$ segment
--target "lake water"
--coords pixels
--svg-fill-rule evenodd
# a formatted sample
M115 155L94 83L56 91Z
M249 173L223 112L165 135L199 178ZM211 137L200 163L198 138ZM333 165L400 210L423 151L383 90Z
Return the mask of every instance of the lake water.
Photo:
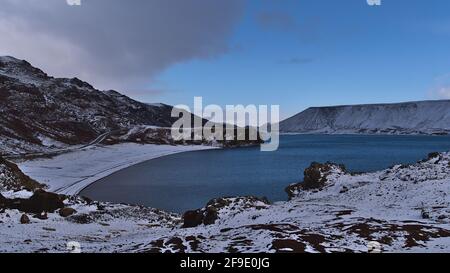
M213 150L183 153L152 160L127 168L101 180L82 191L81 194L95 200L137 204L177 212L203 207L209 200L216 197L253 195L266 197L273 201L279 201L288 199L283 189L290 184L302 181L304 169L313 161L322 162L328 161L345 164L350 171L361 172L380 170L399 163L414 163L424 158L431 152L450 151L450 136L380 136L288 135L281 137L280 149L275 152L260 152L259 147L244 148L225 150Z

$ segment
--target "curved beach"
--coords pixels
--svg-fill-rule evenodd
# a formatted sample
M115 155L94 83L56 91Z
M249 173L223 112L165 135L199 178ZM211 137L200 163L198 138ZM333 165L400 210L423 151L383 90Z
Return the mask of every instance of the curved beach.
M83 189L99 180L116 172L136 164L157 158L173 154L192 151L215 149L214 147L208 146L180 146L162 145L146 144L124 143L111 146L96 146L64 154L51 158L37 159L18 163L18 165L25 174L38 181L47 185L49 191L55 192L60 194L73 195L80 193Z

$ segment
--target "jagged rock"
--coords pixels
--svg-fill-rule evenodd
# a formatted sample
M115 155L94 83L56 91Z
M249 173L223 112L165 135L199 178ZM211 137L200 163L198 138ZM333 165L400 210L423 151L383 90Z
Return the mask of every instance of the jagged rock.
M25 214L23 214L20 219L20 223L23 224L29 224L30 222L30 221L29 217Z
M346 169L344 165L339 165L331 163L327 163L323 164L314 162L309 167L305 169L304 174L304 181L300 183L289 185L285 190L289 197L290 200L297 195L301 191L315 190L319 190L326 186L327 178L332 172L345 173Z
M252 208L257 209L257 210L266 208L270 203L266 198L261 198L249 196L247 197L225 198L217 198L213 199L207 203L206 207L201 209L196 210L188 211L183 215L183 219L184 223L183 228L189 228L196 227L202 225L214 225L219 218L221 210L223 214L226 209L235 213Z
M428 160L434 159L435 158L440 157L440 153L436 152L432 152L434 153L429 153L428 156Z
M192 211L188 211L184 213L183 217L184 225L183 223L183 228L191 228L196 227L202 224L203 222L204 216L202 211L200 210L196 210Z
M68 207L64 207L66 208L63 208L59 210L59 214L60 216L65 218L70 216L76 213L76 210L72 208Z
M206 210L203 221L204 226L205 225L211 225L215 223L215 222L218 218L218 212L216 208L212 207L208 207Z

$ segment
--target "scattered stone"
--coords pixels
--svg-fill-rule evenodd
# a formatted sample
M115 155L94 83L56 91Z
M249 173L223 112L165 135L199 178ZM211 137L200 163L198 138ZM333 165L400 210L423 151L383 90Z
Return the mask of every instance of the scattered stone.
M430 219L430 215L429 212L428 212L424 209L422 209L421 214L422 218L425 219Z
M41 229L48 231L52 231L53 232L57 230L53 228L44 227Z
M36 214L32 217L40 220L47 220L48 218L48 216L46 212L42 212L41 214Z
M68 216L68 220L78 224L89 224L95 221L93 219L91 215L85 214L76 214L69 217Z
M345 186L344 185L340 191L340 195L341 194L345 193L349 191L348 187Z
M29 224L30 222L30 221L29 217L25 214L23 214L20 219L20 223L23 224Z

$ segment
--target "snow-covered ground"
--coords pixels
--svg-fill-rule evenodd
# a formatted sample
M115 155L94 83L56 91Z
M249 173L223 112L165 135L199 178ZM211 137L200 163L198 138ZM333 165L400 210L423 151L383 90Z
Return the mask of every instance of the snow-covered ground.
M339 166L326 164L309 171L310 185L320 181L321 188L305 190L303 184L294 185L288 189L292 197L290 201L269 204L263 200L249 197L216 199L200 212L205 213L202 223L192 228L183 228L182 216L147 208L86 201L72 198L65 201L66 206L74 208L77 212L65 219L56 213L50 214L45 221L30 216L30 224L20 224L21 212L14 210L0 211L0 252L67 252L67 244L74 241L85 252L295 252L366 252L371 248L376 251L397 252L450 252L450 153L434 155L420 163L406 166L398 166L378 172L351 175Z
M38 159L19 163L17 164L24 173L39 182L47 185L49 191L68 195L75 195L88 186L98 180L120 170L145 161L172 154L183 152L211 149L214 147L206 146L179 146L161 145L125 143L111 146L94 146L64 154L51 158Z

